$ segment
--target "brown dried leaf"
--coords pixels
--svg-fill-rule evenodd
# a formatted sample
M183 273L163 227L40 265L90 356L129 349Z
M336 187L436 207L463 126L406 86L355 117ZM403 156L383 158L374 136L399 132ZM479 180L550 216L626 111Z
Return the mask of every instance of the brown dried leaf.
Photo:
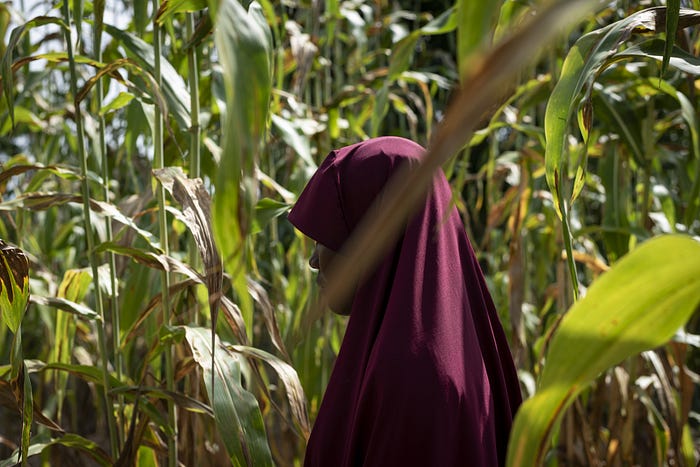
M280 333L274 311L274 307L270 301L266 290L258 283L250 279L248 281L248 288L249 292L255 301L260 307L267 328L273 343L275 346L282 354L289 363L291 360L286 350L286 347Z
M0 258L5 261L0 261L0 287L6 289L11 303L13 300L13 289L10 276L12 274L15 284L19 285L23 284L29 278L29 265L27 257L21 249L6 243L0 239Z
M209 302L212 314L212 321L215 327L219 301L221 300L223 276L221 259L215 243L211 227L211 199L203 184L202 179L188 179L180 167L168 167L154 170L154 174L168 191L182 207L183 220L192 234L203 261L205 272L205 283L209 292Z
M307 440L310 432L309 423L306 406L306 402L305 394L297 373L292 366L277 357L262 350L252 347L235 345L230 347L235 351L247 356L262 360L271 366L275 371L285 386L291 413L301 429L304 436Z

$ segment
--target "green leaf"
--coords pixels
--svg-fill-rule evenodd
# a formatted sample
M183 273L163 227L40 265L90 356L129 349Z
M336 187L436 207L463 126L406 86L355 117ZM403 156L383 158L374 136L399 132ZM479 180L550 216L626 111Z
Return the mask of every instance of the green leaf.
M79 180L80 176L78 173L71 169L54 165L32 164L18 164L8 168L0 172L0 184L4 184L12 177L28 172L35 172L34 176L36 177L36 173L40 173L47 172L69 180Z
M107 251L122 255L127 256L138 262L156 270L179 273L199 283L203 282L197 272L189 265L178 259L168 255L155 253L138 248L125 246L112 242L103 242L95 248L95 253L101 253Z
M540 465L546 453L549 439L565 410L581 392L602 372L626 358L667 343L674 334L692 315L700 303L700 242L684 236L670 235L655 238L644 243L622 259L591 285L586 296L572 306L553 335L546 355L544 368L537 393L521 407L514 422L508 454L508 466Z
M585 157L580 157L576 164L571 164L568 151L565 147L571 116L580 109L582 102L586 102L590 95L593 83L598 74L608 65L620 46L635 32L654 30L661 14L665 13L665 8L651 8L633 14L629 17L588 33L578 39L567 55L558 81L547 104L545 115L545 135L546 139L545 158L546 179L549 187L554 195L555 208L562 221L563 236L574 297L578 297L578 283L576 267L574 263L572 242L568 214L568 204L573 201L575 190L569 180L569 174L572 169L576 172L576 179L580 182L585 175ZM696 21L695 12L684 10L683 16L690 21ZM584 99L579 98L583 88L587 88Z
M150 19L148 13L148 1L143 0L141 1L133 1L133 17L134 25L138 34L141 35L144 33L145 29L148 24Z
M567 55L558 81L547 104L545 115L545 128L546 142L545 161L547 182L555 197L555 204L561 215L561 201L570 198L571 190L565 186L570 169L578 169L570 166L565 147L566 138L571 117L580 106L582 101L579 97L585 87L588 94L597 75L608 65L623 56L616 56L618 48L635 32L654 31L658 20L665 12L665 8L651 8L633 14L627 18L586 34L578 39ZM684 26L697 22L698 11L682 10L680 17Z
M632 46L614 55L613 59L636 58L650 58L659 61L665 60L665 48L666 42L658 38L654 38ZM675 46L671 51L668 59L671 66L686 73L696 75L700 75L700 59L693 55Z
M69 269L64 274L63 279L59 285L55 301L64 301L63 305L73 305L70 311L82 312L84 316L89 315L91 320L98 319L99 315L90 309L78 304L84 297L92 281L92 274L86 269ZM70 364L76 329L76 321L74 316L65 310L55 313L55 336L54 343L48 361ZM62 414L66 386L68 381L68 375L64 371L53 375L53 384L56 397L57 413ZM53 300L47 299L45 304L50 304Z
M180 407L191 412L207 415L213 417L213 413L210 407L204 403L198 400L176 391L169 391L166 389L156 387L134 386L123 386L112 391L113 394L129 394L135 399L145 396L156 399L171 400Z
M250 233L253 235L262 231L267 224L273 219L278 217L286 213L291 207L286 203L277 201L269 198L264 198L256 204L255 211L255 217L252 228Z
M246 273L244 257L246 235L250 229L257 193L257 186L255 169L266 132L272 81L270 60L272 48L271 33L258 2L252 2L247 12L236 0L224 0L219 5L216 20L215 40L221 64L226 101L222 127L222 156L217 172L212 216L214 234L227 271L230 275L251 339L253 326L252 320L253 304L247 292Z
M92 280L92 274L86 269L69 269L64 274L63 279L58 288L57 296L76 302L82 300L86 294Z
M0 135L5 136L9 134L17 124L26 124L31 131L34 132L45 131L47 127L47 124L36 116L33 112L25 107L15 105L13 108L14 120L8 119L0 126Z
M13 333L17 333L28 303L29 297L29 265L27 257L21 249L7 244L0 239L0 308L2 311L2 319L4 322Z
M673 50L678 28L680 8L681 0L666 0L666 7L665 30L665 45L662 62L661 77L665 74L668 68Z
M161 25L169 18L176 13L189 12L193 12L201 10L208 6L208 0L164 0L161 4L156 19L157 23Z
M292 147L298 156L310 167L316 168L316 165L312 158L309 138L301 132L300 134L298 126L294 122L273 114L271 117L271 121L273 126L280 134L285 143Z
M134 95L130 93L124 92L120 92L110 103L102 107L99 111L99 116L104 116L109 113L120 109L124 107L130 103L134 97Z
M14 84L12 65L15 48L26 32L33 28L49 24L54 24L63 29L67 28L66 24L59 18L47 16L39 16L12 30L5 52L0 63L0 70L2 75L3 91L10 113L10 118L14 126L14 115L13 108L14 108L12 96Z
M310 431L306 405L306 398L296 370L291 366L277 357L267 352L253 347L236 345L231 347L231 349L244 355L262 360L268 364L273 368L284 385L286 392L290 408L295 421L301 429L303 434L307 439Z
M185 336L195 360L203 370L203 378L218 427L228 453L234 466L269 466L273 465L261 412L256 399L251 393L244 389L241 383L241 357L218 342L212 367L212 348L208 329L184 326ZM215 392L212 383L217 387Z
M497 41L501 39L505 36L515 27L521 22L523 18L532 8L530 4L521 0L503 0L498 19L494 32L494 40Z
M162 81L162 89L170 112L181 129L187 129L191 126L190 109L190 96L189 91L183 79L166 57L160 57ZM147 70L150 74L154 73L155 54L152 46L136 36L111 25L105 24L105 31L120 42L127 50L133 54L143 68Z
M496 25L502 0L481 1L461 0L457 2L458 23L459 25L457 32L457 46L459 70L461 76L468 71L467 67L469 60L478 49L489 45Z
M28 193L5 202L0 203L0 211L21 208L32 210L44 210L56 206L62 206L68 203L80 203L82 198L78 195L65 193ZM151 247L160 250L160 245L157 239L149 232L139 227L134 220L126 216L115 206L109 203L95 200L90 200L90 207L94 213L111 217L114 220L132 229L148 242ZM54 172L52 173L65 174L70 172Z
M107 467L115 464L109 456L96 442L85 438L75 433L67 433L55 439L46 439L47 437L42 434L31 440L28 451L28 458L42 453L47 448L51 446L58 445L64 446L71 449L81 451L87 455L99 465ZM10 467L16 465L19 459L19 453L15 452L11 457L0 462L0 467Z
M371 135L377 136L379 131L380 125L388 110L388 96L390 87L403 73L409 69L411 60L414 54L417 43L421 37L428 35L434 35L445 34L454 31L457 27L457 10L454 6L444 12L437 18L433 20L421 28L414 31L402 39L393 47L390 59L389 69L387 77L377 94L376 101L371 118Z

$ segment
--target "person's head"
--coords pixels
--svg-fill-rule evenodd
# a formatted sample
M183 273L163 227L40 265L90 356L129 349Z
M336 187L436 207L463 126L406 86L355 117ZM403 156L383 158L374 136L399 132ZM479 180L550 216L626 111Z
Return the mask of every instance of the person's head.
M322 289L328 277L332 264L342 258L342 247L385 187L386 183L399 167L411 162L418 162L424 153L424 148L412 141L397 137L381 137L365 141L333 151L326 158L308 183L289 215L289 221L310 238L317 242L317 247L310 260L311 267L319 270L318 282ZM340 314L350 314L353 297L328 304L332 310Z

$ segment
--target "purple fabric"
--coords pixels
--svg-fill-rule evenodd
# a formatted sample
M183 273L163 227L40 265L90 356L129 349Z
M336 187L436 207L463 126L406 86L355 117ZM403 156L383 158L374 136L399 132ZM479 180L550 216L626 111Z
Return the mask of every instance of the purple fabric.
M424 203L393 247L356 291L346 333L307 446L305 466L333 467L354 466L503 466L512 419L521 401L518 378L501 324L456 208L451 203L452 192L442 172L437 175ZM331 152L307 185L288 218L304 234L335 251L339 250L391 176L401 164L418 162L425 150L413 141L395 137L376 138Z

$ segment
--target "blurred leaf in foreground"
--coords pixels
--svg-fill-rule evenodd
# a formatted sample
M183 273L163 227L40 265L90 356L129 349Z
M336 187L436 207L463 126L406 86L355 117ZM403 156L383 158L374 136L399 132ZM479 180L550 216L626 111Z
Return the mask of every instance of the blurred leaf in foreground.
M247 10L236 0L223 0L217 7L215 39L221 65L226 99L222 130L222 157L217 171L212 213L213 230L226 270L229 275L251 339L253 327L253 303L248 294L246 278L247 266L245 260L245 240L250 230L257 193L256 167L267 126L270 95L272 86L271 61L272 41L271 32L259 4L253 1ZM216 329L216 314L212 314L212 327Z
M686 236L671 235L654 238L643 244L623 258L591 286L585 298L574 304L553 335L537 393L523 404L516 417L511 435L507 466L541 465L549 445L548 440L558 424L565 410L574 400L600 373L628 357L665 344L686 322L697 308L700 301L700 242Z

